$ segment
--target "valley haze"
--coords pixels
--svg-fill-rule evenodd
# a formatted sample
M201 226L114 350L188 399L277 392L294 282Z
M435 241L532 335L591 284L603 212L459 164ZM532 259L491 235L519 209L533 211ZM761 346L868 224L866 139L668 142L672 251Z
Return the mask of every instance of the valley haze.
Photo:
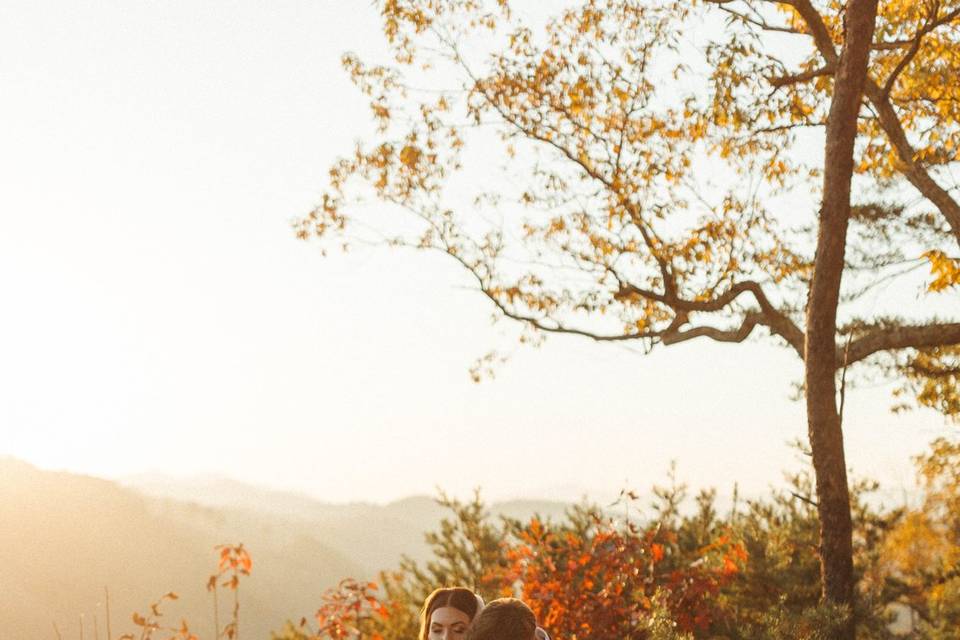
M166 482L156 476L127 479L127 484L66 472L45 471L12 457L0 457L0 589L14 606L0 607L0 640L46 637L54 624L70 638L81 614L87 617L88 632L94 615L105 628L105 587L109 589L114 631L127 629L132 611L145 611L148 604L171 589L181 597L163 607L170 621L188 620L201 632L210 620L210 596L204 586L216 563L215 544L242 542L254 558L254 571L242 584L243 625L251 637L267 637L285 621L313 615L323 591L345 577L374 578L379 570L394 569L403 555L422 562L428 555L423 533L437 528L444 511L431 496L415 496L383 505L363 503L331 505L297 494L266 490L233 481L211 478L197 486L188 481ZM491 513L526 519L535 513L558 519L570 505L552 501L519 500L490 504Z

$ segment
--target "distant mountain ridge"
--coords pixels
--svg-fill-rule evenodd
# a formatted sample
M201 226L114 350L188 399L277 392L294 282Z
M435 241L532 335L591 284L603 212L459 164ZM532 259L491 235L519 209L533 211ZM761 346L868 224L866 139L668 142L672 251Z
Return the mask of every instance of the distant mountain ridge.
M332 503L323 501L300 492L268 489L233 479L210 475L179 478L154 473L129 476L117 481L123 486L134 489L147 496L169 498L210 507L224 507L273 513L293 518L357 517L375 513L389 513L406 520L421 522L425 519L434 524L443 511L435 497L420 495L408 496L382 505L369 502ZM561 517L572 503L552 500L514 499L491 503L491 511L498 514L508 512L529 515L536 513L551 517Z
M332 512L348 512L353 509L360 510L377 505L361 502L340 504L325 502L300 492L270 489L229 478L212 475L201 475L182 478L155 473L134 475L118 479L119 484L149 496L171 498L187 502L194 502L204 506L238 508L262 511L295 517L322 515Z
M431 497L416 496L384 505L359 503L342 505L324 503L302 495L269 490L217 478L170 484L155 476L128 479L124 484L82 475L41 470L16 459L0 457L0 591L13 606L0 606L0 640L55 637L54 623L64 638L79 638L79 614L85 615L85 635L92 637L92 617L105 629L104 587L109 587L114 636L131 629L130 616L167 591L176 591L182 599L164 606L172 625L184 617L205 637L211 636L211 599L204 587L215 566L214 544L243 541L255 559L253 573L241 586L241 616L245 638L266 638L286 620L313 614L323 590L346 576L364 578L395 566L403 554L422 560L428 553L422 534L435 528L445 512ZM561 517L568 504L544 501L514 501L492 506L490 511L523 518L537 512L546 517Z
M411 496L383 505L360 502L338 504L323 502L302 494L265 489L231 479L212 477L177 479L155 475L135 476L120 481L127 486L149 496L195 504L210 508L235 510L239 512L266 514L307 525L325 543L345 554L362 567L365 575L374 575L377 571L395 566L403 554L421 562L430 554L423 538L424 533L435 528L446 512L435 499L427 496ZM544 517L561 518L570 505L566 503L535 500L513 500L490 505L491 514L525 519L536 513Z

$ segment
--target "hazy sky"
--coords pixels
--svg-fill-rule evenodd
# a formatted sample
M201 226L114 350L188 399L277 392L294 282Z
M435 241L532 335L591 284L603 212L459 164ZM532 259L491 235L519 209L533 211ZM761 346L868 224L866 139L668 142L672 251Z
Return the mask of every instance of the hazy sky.
M642 356L628 349L555 336L539 351L520 347L491 383L473 384L466 373L472 361L493 347L513 346L506 327L490 326L491 309L448 262L407 253L369 252L322 258L315 246L295 240L289 223L317 202L330 162L369 130L366 105L338 65L342 51L381 54L377 14L362 0L260 1L100 1L92 2L3 2L0 10L0 451L40 465L111 477L153 470L174 474L215 473L276 487L298 489L329 500L388 500L441 487L458 494L480 485L490 497L604 495L661 481L672 458L690 484L761 491L795 463L786 442L806 433L802 405L789 400L790 384L802 375L797 358L778 346L689 343ZM860 390L847 400L848 460L856 473L876 477L895 494L913 478L908 457L946 429L941 418L927 411L892 417L888 388Z

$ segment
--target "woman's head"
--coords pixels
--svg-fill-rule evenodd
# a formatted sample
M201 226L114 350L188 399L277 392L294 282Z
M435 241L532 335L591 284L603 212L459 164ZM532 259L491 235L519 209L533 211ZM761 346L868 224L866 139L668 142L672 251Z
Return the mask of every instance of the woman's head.
M512 598L501 598L492 601L484 609L482 615L478 615L469 631L468 639L473 640L536 640L549 639L545 632L537 626L535 615L528 605L518 599Z
M483 607L483 600L470 589L459 587L437 589L428 596L421 611L421 623L419 640L461 640L473 620Z

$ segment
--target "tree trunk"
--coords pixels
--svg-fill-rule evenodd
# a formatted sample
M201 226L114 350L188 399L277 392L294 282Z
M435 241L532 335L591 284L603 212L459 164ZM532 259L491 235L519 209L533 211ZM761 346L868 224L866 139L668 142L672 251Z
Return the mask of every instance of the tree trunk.
M826 602L853 607L854 585L852 554L852 529L842 430L836 396L836 321L849 215L854 144L877 8L877 0L849 0L846 9L844 43L835 74L833 99L826 128L823 197L820 213L815 264L807 306L805 357L805 373L808 428L815 472L820 522L820 548L822 597ZM837 637L850 640L854 637L853 617Z

